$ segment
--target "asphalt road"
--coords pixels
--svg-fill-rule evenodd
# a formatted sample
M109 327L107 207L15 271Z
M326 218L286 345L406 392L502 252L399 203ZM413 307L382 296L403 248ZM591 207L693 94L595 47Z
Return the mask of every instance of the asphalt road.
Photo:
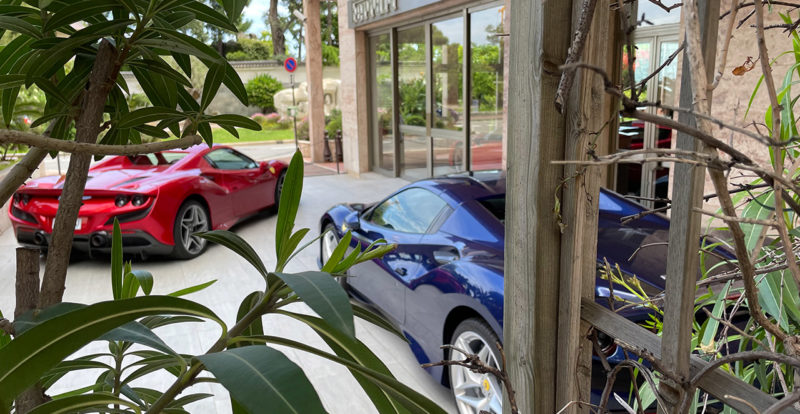
M253 291L263 289L264 281L248 263L223 247L211 246L202 256L188 261L153 258L143 262L135 260L133 268L151 271L155 279L154 294L163 294L211 280L218 280L212 287L187 297L212 309L230 326L234 323L237 309L242 298ZM403 185L405 181L370 173L357 180L347 175L306 177L296 226L311 228L307 241L319 234L318 219L325 210L335 203L376 201ZM456 411L449 391L440 385L419 367L406 343L388 332L358 319L356 323L357 336L382 359L398 379L431 398L450 412ZM347 370L324 359L297 351L279 348L302 367L317 390L328 412L335 414L375 413L375 409ZM70 264L64 301L90 303L111 298L109 257L93 258L77 257ZM157 333L180 353L200 354L214 343L220 333L219 327L209 322L158 328ZM269 269L275 265L274 237L276 217L272 214L253 218L232 229L251 244ZM0 310L11 315L14 309L15 239L10 229L0 234ZM265 334L283 336L325 349L325 344L307 327L286 317L277 316L264 318ZM212 393L214 397L186 406L191 413L231 413L228 393L220 386L204 383L192 387L190 391ZM258 160L290 157L294 150L294 144L240 145L239 150ZM288 267L287 272L317 270L316 261L319 247L315 245L300 254ZM71 374L55 385L53 391L64 391L94 382L98 372L85 371L79 375ZM135 381L134 385L164 390L172 382L169 374ZM80 353L105 352L106 346L101 343L93 343ZM48 173L57 173L56 160L48 160L45 169ZM310 312L306 306L298 303L293 310ZM62 167L66 172L66 160L62 157Z

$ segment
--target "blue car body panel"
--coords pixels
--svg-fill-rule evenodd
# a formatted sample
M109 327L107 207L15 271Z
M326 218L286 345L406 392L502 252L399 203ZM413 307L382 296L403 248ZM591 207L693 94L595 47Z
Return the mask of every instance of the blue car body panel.
M397 192L413 187L424 188L434 193L447 203L449 210L446 216L424 235L400 234L357 218L363 213L368 213L373 206L362 206L336 205L322 216L320 231L332 222L340 239L347 230L346 220L359 220L359 229L355 231L351 247L361 244L362 249L378 238L384 238L390 243L399 243L398 249L381 259L355 266L350 272L353 278L370 278L369 283L353 293L356 298L374 306L401 328L410 341L412 349L420 363L439 361L445 357L440 345L449 342L448 325L452 334L452 318L465 315L479 316L489 324L502 342L503 335L504 224L481 204L481 200L505 195L505 179L500 175L481 179L464 176L425 179L408 185ZM637 277L655 291L663 291L666 266L666 239L670 222L665 217L655 214L646 215L625 225L620 224L621 218L641 213L644 207L608 190L601 190L599 200L598 267L607 260L611 265L618 264L623 272ZM608 306L610 291L607 281L598 277L596 291L598 302ZM451 248L458 259L446 264L439 264L433 253ZM632 309L625 316L637 320L648 316L643 310ZM443 380L443 368L433 367L428 370L435 378ZM613 294L636 299L617 288ZM612 362L622 358L620 350L609 358Z

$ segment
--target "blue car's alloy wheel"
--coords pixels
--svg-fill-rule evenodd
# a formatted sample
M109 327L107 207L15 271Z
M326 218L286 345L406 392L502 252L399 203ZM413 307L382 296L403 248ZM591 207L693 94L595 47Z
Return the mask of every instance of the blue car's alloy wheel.
M461 366L449 366L450 384L460 414L477 414L483 412L502 414L502 389L496 378L490 374L479 374ZM452 345L457 349L472 354L478 355L483 362L490 366L498 368L499 352L496 347L497 337L483 321L475 318L464 320L456 329L453 336ZM452 350L449 360L462 360L466 357L461 351Z

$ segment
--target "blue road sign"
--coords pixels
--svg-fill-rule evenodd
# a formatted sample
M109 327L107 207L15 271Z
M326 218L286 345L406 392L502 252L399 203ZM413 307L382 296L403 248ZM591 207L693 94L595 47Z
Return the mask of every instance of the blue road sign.
M297 67L297 63L295 59L293 57L289 57L285 59L284 63L284 67L287 71L291 73L295 71Z

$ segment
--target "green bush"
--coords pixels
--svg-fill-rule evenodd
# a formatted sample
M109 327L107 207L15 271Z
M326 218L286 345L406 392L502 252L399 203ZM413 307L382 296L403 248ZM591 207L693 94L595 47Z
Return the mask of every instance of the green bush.
M339 48L334 46L323 44L322 47L323 65L328 66L338 66L340 61L339 60Z
M250 59L249 59L247 54L243 51L235 51L227 54L226 57L228 61L243 61L252 60Z
M331 138L335 137L336 133L342 129L342 112L338 109L331 110L331 114L328 118L325 130L328 132L329 137Z
M282 83L274 78L267 74L262 74L251 80L245 86L248 96L250 104L257 106L265 113L274 111L274 94L284 88L283 87Z

